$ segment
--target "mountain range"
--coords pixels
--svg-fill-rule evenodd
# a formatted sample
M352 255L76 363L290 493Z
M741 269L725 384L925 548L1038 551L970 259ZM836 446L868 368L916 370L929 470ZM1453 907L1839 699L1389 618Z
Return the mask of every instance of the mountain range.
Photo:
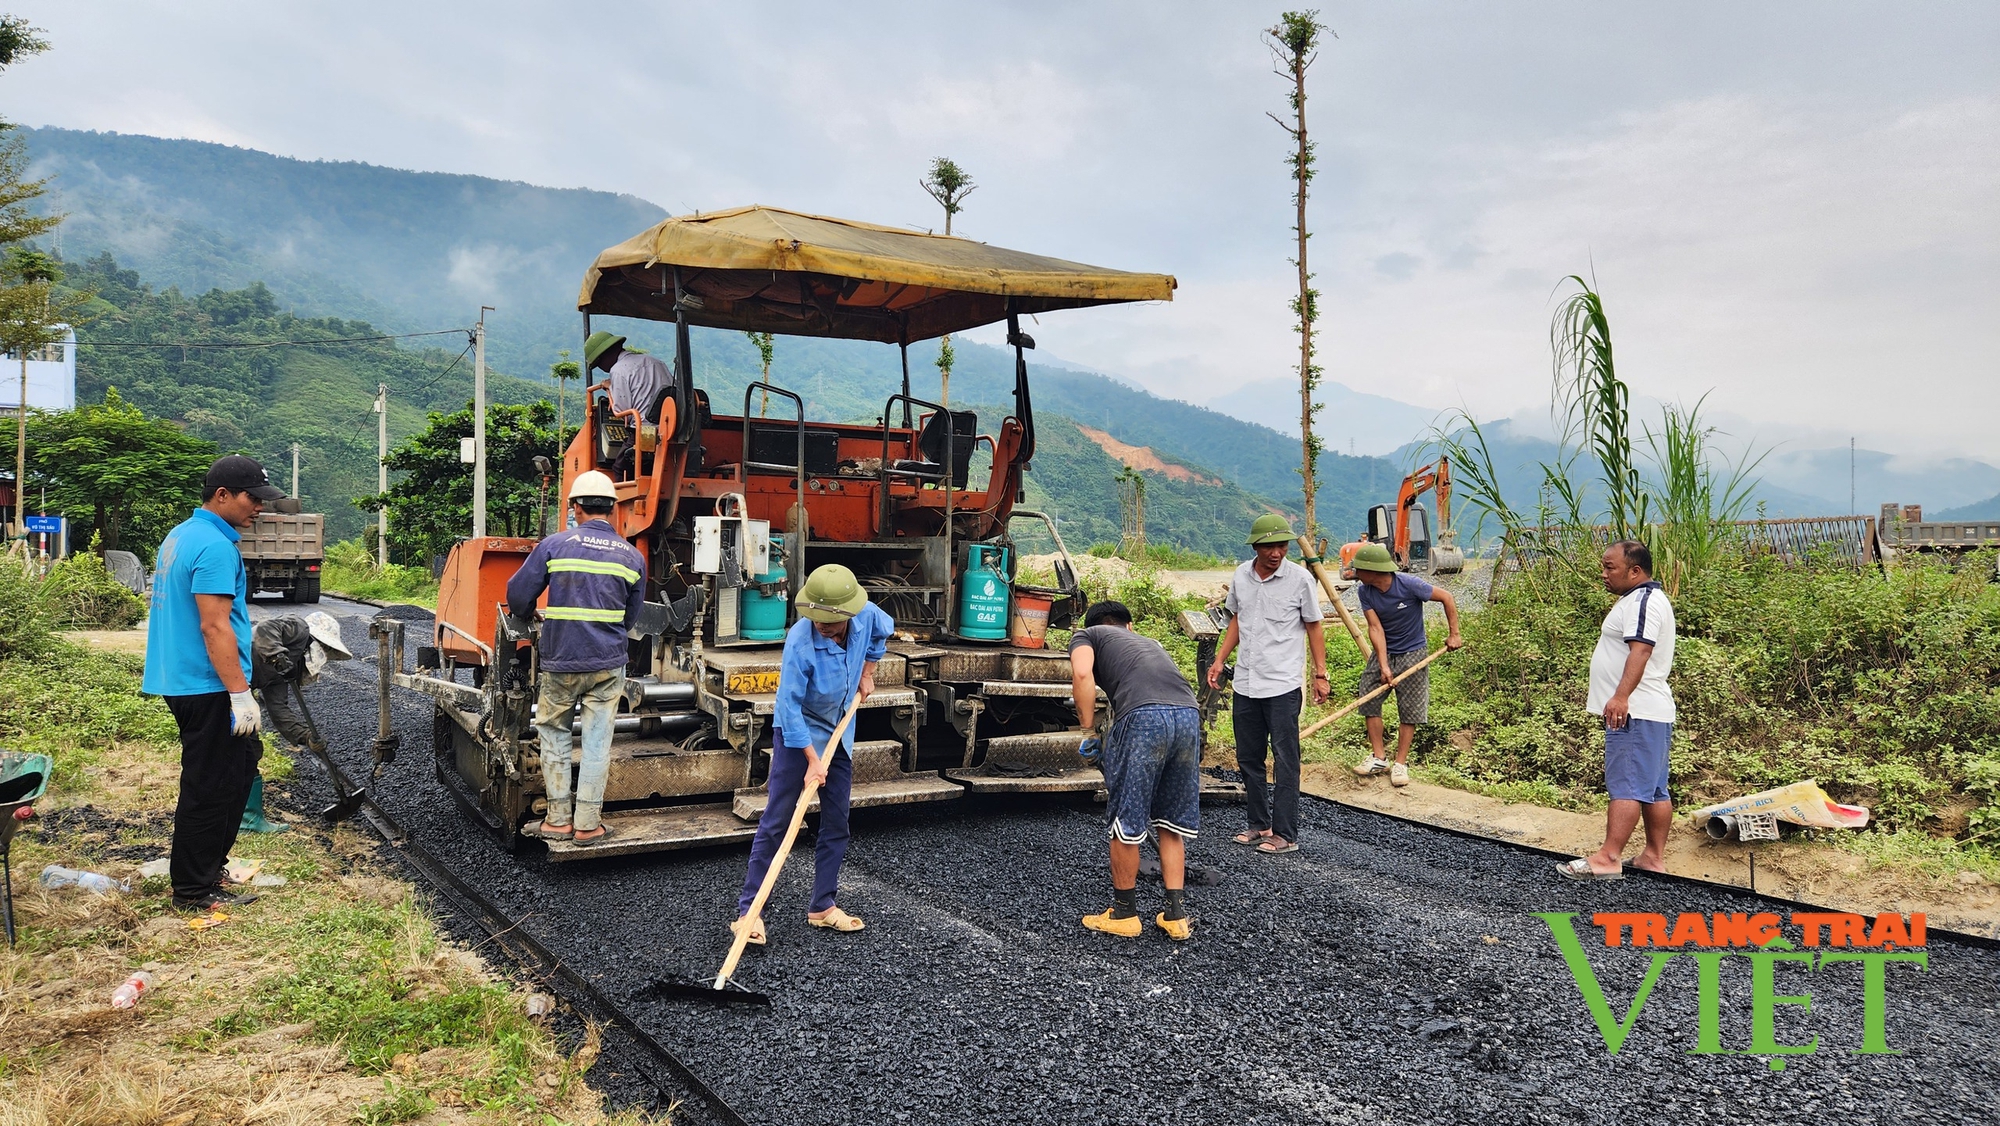
M157 289L240 291L262 283L279 309L303 318L335 317L401 333L464 327L487 305L489 364L517 381L495 381L510 397L552 390L547 367L579 342L576 285L594 254L660 220L667 211L634 196L341 162L306 161L203 142L38 127L23 130L35 175L50 177L52 205L67 214L57 249L71 262L104 253ZM1265 509L1298 510L1296 415L1296 388L1283 379L1249 384L1205 407L1154 396L1125 380L1058 361L1033 363L1031 373L1043 440L1029 492L1077 523L1080 542L1117 538L1118 512L1111 479L1122 462L1146 471L1151 538L1226 556L1239 553L1234 525ZM1323 386L1320 520L1330 531L1357 529L1368 505L1390 501L1436 411L1337 384ZM896 349L862 342L780 337L770 377L802 394L812 417L874 421L901 378ZM451 351L413 366L433 373L413 404L398 372L320 361L310 377L296 361L283 364L282 401L242 408L300 422L322 381L355 382L336 398L371 397L377 376L391 384L392 430L404 434L427 410L470 393L464 364L448 368ZM1972 503L2000 492L2000 471L1977 462L1931 467L1870 453L1860 464L1862 511L1884 499L1941 506ZM1766 459L1758 495L1774 516L1846 511L1846 449L1791 451ZM693 348L696 378L724 414L741 410L742 388L761 374L756 351L741 334L697 330ZM961 339L950 392L955 404L1008 403L1012 384L1012 354ZM1504 426L1509 492L1531 499L1539 480L1528 469L1554 447L1525 425ZM938 393L934 342L910 349L913 390L923 397ZM613 323L638 346L666 352L671 334L648 322ZM105 384L111 372L85 348L80 393ZM284 449L293 438L246 418L245 437ZM343 437L336 460L372 455L372 434ZM1085 310L1045 319L1037 334L1059 342L1063 317L1089 316ZM342 468L342 480L372 478L372 463Z

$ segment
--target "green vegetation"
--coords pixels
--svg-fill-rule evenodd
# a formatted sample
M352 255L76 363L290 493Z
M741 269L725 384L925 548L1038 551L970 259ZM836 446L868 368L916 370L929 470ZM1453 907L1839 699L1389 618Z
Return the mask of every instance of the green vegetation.
M156 292L105 254L71 268L71 279L97 289L99 315L79 356L78 401L106 400L115 386L120 403L183 429L205 447L254 455L284 484L293 441L302 444L302 495L308 511L325 512L330 539L358 536L369 519L351 501L376 493L376 429L373 405L377 383L390 384L389 427L392 442L422 429L430 412L458 409L470 399L472 374L455 341L451 350L401 348L385 340L300 347L243 347L277 341L346 339L381 335L371 323L330 318L303 318L280 310L272 292L261 284L189 298L174 289ZM498 375L489 378L489 394L495 403L529 402L542 397L545 385ZM147 553L184 513L147 522L147 534L121 546ZM161 341L196 341L231 347L156 347ZM36 425L76 427L70 415L54 415ZM121 413L108 419L130 429L141 423ZM91 498L79 497L73 510L81 520ZM199 485L198 471L185 486ZM200 458L183 450L189 463Z
M161 699L139 695L137 688L144 661L138 655L100 652L44 637L37 652L0 657L0 744L11 750L50 755L57 769L52 784L62 791L73 791L108 749L121 742L176 743L178 736L174 722Z
M355 503L373 511L385 503L389 509L390 541L393 553L418 561L443 554L472 527L472 477L460 457L461 439L473 436L473 415L471 407L447 414L432 412L425 429L391 450L386 464L403 475L385 495L360 498ZM556 449L555 408L545 399L525 405L489 405L486 418L487 526L490 535L536 536L544 514L551 528L561 525L564 506L556 479L543 480L532 459L549 455Z
M116 387L106 387L99 403L85 403L70 411L32 414L28 425L30 484L46 495L49 508L71 514L79 528L88 520L92 543L106 549L133 549L147 561L168 532L201 502L200 482L218 452L216 445L162 419L151 418L121 397Z
M438 585L426 568L396 564L377 566L374 555L363 540L356 539L328 545L322 571L322 587L327 592L380 601L404 602L435 608Z
M1836 800L1869 806L1877 829L1872 847L1907 855L1918 836L1939 842L1927 863L1948 852L1981 864L2000 829L2000 599L1990 555L1957 568L1923 557L1876 571L1824 560L1791 566L1731 535L1726 523L1740 514L1753 487L1755 460L1721 463L1696 408L1667 408L1661 431L1645 430L1655 472L1640 472L1602 304L1585 286L1556 316L1556 402L1568 424L1557 457L1542 463L1542 499L1531 517L1509 502L1477 425L1433 440L1458 463L1460 495L1466 506L1495 518L1529 551L1521 571L1462 626L1468 647L1433 674L1433 725L1420 729L1418 746L1431 778L1514 798L1585 808L1601 802L1601 725L1585 711L1589 659L1612 599L1599 579L1600 519L1653 548L1658 576L1673 597L1678 625L1673 687L1678 713L1672 757L1673 800L1686 808L1815 777ZM1359 746L1360 721L1350 718L1326 742ZM1589 453L1596 480L1578 467Z
M147 602L113 578L99 553L100 542L94 536L89 550L72 555L55 563L42 581L38 595L48 621L57 628L79 630L120 630L129 628L144 618L148 611Z

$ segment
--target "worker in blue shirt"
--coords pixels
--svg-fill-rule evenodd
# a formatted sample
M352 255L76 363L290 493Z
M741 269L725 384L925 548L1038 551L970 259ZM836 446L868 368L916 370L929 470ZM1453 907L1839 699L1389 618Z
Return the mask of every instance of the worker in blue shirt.
M884 655L895 622L870 600L849 568L830 563L814 569L795 600L800 619L788 631L783 650L775 710L767 802L753 842L735 928L749 928L749 943L761 945L767 940L763 920L748 913L789 824L808 776L819 784L820 819L815 848L816 873L808 923L842 932L859 931L865 923L836 905L839 872L848 844L854 732L850 723L838 749L827 745L857 693L864 699L874 693L874 668Z
M569 498L578 526L542 539L507 584L508 611L518 619L530 619L542 594L548 592L537 654L540 671L536 723L547 806L544 818L525 827L524 834L592 846L612 835L601 819L614 722L630 654L627 636L644 603L646 566L643 556L608 522L616 501L615 485L605 473L589 470L572 481ZM581 702L582 751L573 795L571 786L572 712Z
M255 459L232 455L215 461L203 481L202 506L168 533L157 553L141 691L162 697L176 720L182 747L180 788L175 811L169 870L175 908L202 911L248 904L258 898L252 893L231 893L224 888L224 864L236 840L261 755L261 712L250 685L252 632L247 611L247 575L238 545L241 529L249 527L268 501L284 496Z

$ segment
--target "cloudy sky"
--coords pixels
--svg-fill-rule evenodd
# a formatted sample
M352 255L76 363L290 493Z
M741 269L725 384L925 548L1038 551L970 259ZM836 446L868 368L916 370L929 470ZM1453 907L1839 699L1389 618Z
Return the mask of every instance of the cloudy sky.
M1593 272L1610 308L1622 372L1642 396L1709 401L1773 436L1857 434L1878 448L2000 457L2000 11L2000 4L1687 3L1547 2L1324 4L1321 17L1337 31L1311 73L1309 113L1322 164L1311 208L1313 258L1327 306L1321 346L1329 379L1429 407L1466 406L1485 418L1546 410L1551 296L1564 274ZM951 155L978 181L957 230L983 240L1115 267L1173 272L1181 286L1171 305L1052 315L1036 331L1046 351L1196 402L1287 373L1292 358L1286 138L1268 118L1286 92L1257 36L1279 5L1145 3L811 4L89 3L12 0L3 6L45 27L56 49L0 77L0 113L18 122L207 139L279 153L632 192L676 212L760 202L885 222L933 227L940 217L915 183L929 157Z

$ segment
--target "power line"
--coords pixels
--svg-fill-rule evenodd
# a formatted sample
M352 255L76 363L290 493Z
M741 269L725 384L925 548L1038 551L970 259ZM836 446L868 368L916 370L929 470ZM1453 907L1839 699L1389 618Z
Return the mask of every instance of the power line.
M312 340L292 340L257 342L205 342L183 341L153 342L77 341L78 346L109 348L255 349L288 346L301 346L374 342L465 333L469 329L456 328L409 333Z
M426 394L454 369L457 365L473 349L473 343L469 340L465 348L440 372L417 391L407 396L413 400L417 399Z

